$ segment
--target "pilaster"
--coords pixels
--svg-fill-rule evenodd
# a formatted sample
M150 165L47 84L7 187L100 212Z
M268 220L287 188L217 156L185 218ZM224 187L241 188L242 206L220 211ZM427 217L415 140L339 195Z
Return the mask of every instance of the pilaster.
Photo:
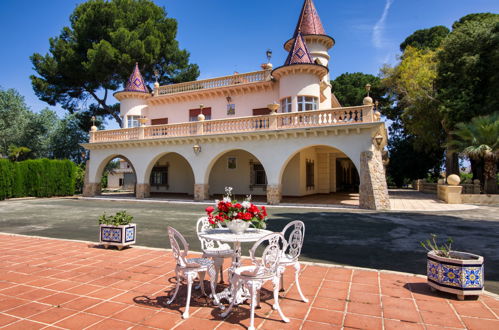
M136 198L139 199L149 198L150 196L150 184L148 183L137 183L136 186Z
M266 191L267 193L267 203L271 205L276 205L280 203L282 196L282 190L281 185L267 185Z
M381 150L375 150L373 151L363 151L360 155L360 179L359 204L360 208L378 210L386 210L390 209L390 203L384 168L382 160Z
M203 201L207 199L209 199L209 195L208 191L209 185L207 184L195 184L194 187L194 200L197 201Z

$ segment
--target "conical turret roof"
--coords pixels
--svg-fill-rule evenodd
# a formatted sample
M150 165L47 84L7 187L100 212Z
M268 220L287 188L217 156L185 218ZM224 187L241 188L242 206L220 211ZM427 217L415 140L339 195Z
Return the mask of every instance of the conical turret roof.
M285 62L285 66L289 65L300 64L314 64L305 42L299 29L296 36L292 47Z
M125 89L126 92L138 92L149 93L149 91L140 72L138 65L138 63L136 63L133 73L130 76L127 82Z
M295 38L299 30L303 35L326 35L326 34L314 4L312 0L305 0L295 31L294 36Z

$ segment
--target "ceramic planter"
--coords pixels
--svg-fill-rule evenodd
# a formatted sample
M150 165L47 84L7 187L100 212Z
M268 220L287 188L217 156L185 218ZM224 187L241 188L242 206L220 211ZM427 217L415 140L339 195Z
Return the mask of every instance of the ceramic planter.
M135 243L136 239L136 224L132 223L127 225L120 225L118 226L102 224L100 226L99 242L106 248L110 245L117 246L120 250L124 247Z
M235 220L225 222L228 229L235 234L240 234L246 231L248 228L250 224L250 222L239 219L235 219Z
M427 274L428 284L434 289L450 293L456 294L459 300L463 300L465 295L479 295L483 292L484 276L484 260L482 256L464 252L450 251L451 258L442 257L437 255L435 251L429 251L427 254ZM459 257L463 259L455 258Z

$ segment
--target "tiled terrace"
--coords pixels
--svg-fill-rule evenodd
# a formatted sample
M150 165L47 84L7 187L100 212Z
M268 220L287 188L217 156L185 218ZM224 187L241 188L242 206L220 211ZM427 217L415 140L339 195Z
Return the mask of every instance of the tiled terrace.
M239 306L225 321L218 316L219 312L195 291L189 320L181 319L185 299L170 306L165 305L166 298L174 284L172 256L169 251L136 247L120 251L100 249L90 243L0 234L0 328L13 329L63 328L74 329L148 329L152 328L171 329L233 329L249 325L249 305ZM487 294L476 300L459 301L450 295L430 293L423 277L379 271L309 265L304 265L300 276L305 295L311 300L309 304L302 303L291 280L292 272L288 271L285 281L287 290L280 295L283 311L292 321L286 325L271 308L270 291L262 290L262 308L256 310L256 326L261 329L322 329L345 328L370 329L438 329L444 328L499 329L499 299Z

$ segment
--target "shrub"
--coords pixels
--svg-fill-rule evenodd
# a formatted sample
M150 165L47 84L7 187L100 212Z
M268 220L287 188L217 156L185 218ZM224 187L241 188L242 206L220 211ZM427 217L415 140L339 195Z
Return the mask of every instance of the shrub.
M99 224L111 225L116 226L122 225L126 225L130 224L133 219L133 216L129 215L125 210L118 212L113 216L106 216L106 214L105 213L99 217Z
M76 165L72 162L68 160L55 160L43 159L29 160L18 162L12 162L6 159L0 159L0 200L5 198L30 196L35 197L44 197L73 195L75 190L76 170Z

